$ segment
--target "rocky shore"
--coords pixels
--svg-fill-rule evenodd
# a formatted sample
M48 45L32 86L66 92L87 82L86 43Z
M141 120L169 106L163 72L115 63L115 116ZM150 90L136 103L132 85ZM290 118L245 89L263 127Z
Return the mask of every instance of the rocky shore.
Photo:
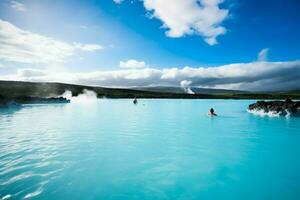
M293 101L289 98L284 101L257 101L256 103L252 104L249 105L248 108L249 111L259 111L265 113L269 113L282 116L291 115L299 115L300 113L300 101Z
M22 96L11 98L5 97L0 95L0 107L4 107L13 105L30 104L38 104L57 103L70 103L70 100L67 99L63 97L59 97L43 98L38 97Z

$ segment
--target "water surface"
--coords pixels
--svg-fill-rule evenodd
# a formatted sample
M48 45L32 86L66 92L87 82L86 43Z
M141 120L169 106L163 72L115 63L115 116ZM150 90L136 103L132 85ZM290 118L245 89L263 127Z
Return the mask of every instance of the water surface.
M199 199L300 199L300 118L275 117L275 118L255 116L246 112L247 105L255 101L233 100L140 100L138 105L133 105L131 100L100 100L87 103L74 103L63 105L32 105L0 110L0 198L15 199L70 199L74 200L79 199ZM219 116L210 119L206 114L210 107L214 107Z

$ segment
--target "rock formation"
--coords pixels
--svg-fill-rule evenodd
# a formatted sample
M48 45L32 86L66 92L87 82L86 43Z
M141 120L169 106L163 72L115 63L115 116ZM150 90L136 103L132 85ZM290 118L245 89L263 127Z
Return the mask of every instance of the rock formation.
M68 99L61 97L41 98L39 97L21 96L12 98L8 98L0 95L0 106L3 107L10 106L14 106L22 104L36 104L55 103L70 103L70 99L69 101Z
M257 101L256 103L252 104L249 105L248 108L249 111L262 111L266 113L271 113L285 116L286 115L290 114L292 115L296 115L300 113L300 101L293 101L289 98L284 101Z

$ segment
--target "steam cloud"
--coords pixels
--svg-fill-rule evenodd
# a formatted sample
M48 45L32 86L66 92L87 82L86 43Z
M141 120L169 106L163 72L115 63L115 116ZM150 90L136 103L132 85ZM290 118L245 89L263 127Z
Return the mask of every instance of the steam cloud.
M81 102L85 103L83 102L89 102L97 100L97 95L94 91L90 90L84 89L81 94L77 95L79 96L74 96L72 95L72 91L66 90L61 96L70 100L71 100L71 102L81 103Z
M189 86L192 84L192 81L184 80L180 82L180 86L183 88L186 93L191 94L195 94L191 89Z

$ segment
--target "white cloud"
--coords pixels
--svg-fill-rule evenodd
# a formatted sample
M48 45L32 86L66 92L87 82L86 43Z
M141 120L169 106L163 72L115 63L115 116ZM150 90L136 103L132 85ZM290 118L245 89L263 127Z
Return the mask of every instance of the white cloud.
M266 49L263 49L259 52L258 57L258 61L266 61L268 56L269 49L268 48L264 48Z
M73 55L77 52L84 51L94 51L102 49L102 46L95 44L91 44L69 43L61 41L48 37L34 33L29 31L23 30L10 23L6 21L0 20L0 59L7 61L10 61L22 63L27 63L31 64L36 63L44 63L44 64L56 62L63 62L65 58Z
M25 5L17 1L12 0L11 2L10 0L10 4L11 8L12 8L18 11L26 11L26 9Z
M143 61L139 61L132 59L125 61L120 61L119 65L121 68L134 69L139 69L144 68L146 67L146 63Z
M201 67L195 68L189 67L156 69L152 68L132 69L124 69L108 71L98 71L86 73L60 73L53 71L41 71L44 73L34 72L17 72L19 73L4 76L0 76L0 79L9 80L52 81L102 86L117 87L146 86L184 86L185 88L194 87L219 88L251 90L276 90L299 89L300 83L300 61L274 62L262 62L238 63L213 67Z
M83 51L88 51L90 52L103 49L104 48L100 45L96 44L76 44L75 47Z
M228 17L229 13L229 9L222 9L218 6L224 1L222 0L156 0L143 0L143 3L146 10L149 11L152 18L157 18L163 23L162 28L167 29L166 34L169 37L181 37L187 35L199 35L203 37L204 41L210 45L214 45L217 44L217 38L218 36L226 33L226 28L220 25ZM123 1L117 0L113 1L120 3Z

